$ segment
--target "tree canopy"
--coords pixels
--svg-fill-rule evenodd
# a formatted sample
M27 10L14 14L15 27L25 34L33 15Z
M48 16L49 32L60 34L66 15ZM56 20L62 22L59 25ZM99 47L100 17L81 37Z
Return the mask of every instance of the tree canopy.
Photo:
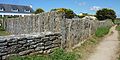
M97 11L96 13L96 17L100 20L110 19L114 20L116 18L116 14L114 10L108 8L104 8L102 9Z
M44 10L40 8L36 9L36 11L34 13L36 14L44 12Z
M54 11L61 12L65 13L65 17L68 18L72 18L77 15L72 11L74 10L63 8L57 8L55 9L51 9L51 11Z

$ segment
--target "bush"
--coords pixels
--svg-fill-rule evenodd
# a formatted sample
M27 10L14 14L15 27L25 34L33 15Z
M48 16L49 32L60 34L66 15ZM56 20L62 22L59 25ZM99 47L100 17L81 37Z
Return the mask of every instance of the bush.
M103 37L104 35L108 34L110 28L108 27L101 27L97 29L95 33L95 36L99 37Z
M74 16L78 16L72 11L74 10L63 8L59 8L55 9L51 9L51 11L53 11L65 13L65 18L71 18L69 19L76 17Z
M37 10L33 13L38 14L44 12L44 10L40 8L36 9Z
M100 20L110 19L114 20L116 18L116 14L114 10L106 8L104 8L102 9L97 11L96 13L96 17Z
M8 60L77 60L77 56L76 58L77 55L74 53L70 52L66 52L62 49L55 49L54 52L49 55L39 55L27 56L23 57L19 56L13 56L8 58Z

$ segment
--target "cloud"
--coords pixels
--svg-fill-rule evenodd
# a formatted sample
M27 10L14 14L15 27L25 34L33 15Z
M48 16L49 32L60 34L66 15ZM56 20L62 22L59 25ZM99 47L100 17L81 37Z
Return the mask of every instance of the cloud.
M81 2L77 5L82 6L86 5L86 2Z
M90 8L90 10L95 11L99 10L100 9L102 8L98 6L94 6Z

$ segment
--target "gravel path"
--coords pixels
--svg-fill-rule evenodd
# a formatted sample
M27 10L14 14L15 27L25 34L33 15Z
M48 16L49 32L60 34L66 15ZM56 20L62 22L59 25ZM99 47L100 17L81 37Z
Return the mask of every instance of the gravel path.
M116 60L116 56L117 58L116 54L118 50L119 45L118 36L118 31L115 30L115 27L117 26L113 26L110 30L110 32L113 32L113 34L107 36L103 39L104 40L100 42L100 43L96 48L95 52L91 54L91 56L87 59L90 60Z

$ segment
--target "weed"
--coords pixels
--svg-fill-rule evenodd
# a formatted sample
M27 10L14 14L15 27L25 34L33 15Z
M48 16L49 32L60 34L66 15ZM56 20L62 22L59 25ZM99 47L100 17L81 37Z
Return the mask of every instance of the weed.
M100 29L99 27L95 33L95 36L98 37L102 37L107 34L108 34L110 28L108 27L100 27Z
M23 56L12 56L7 59L10 60L77 60L77 55L75 53L71 52L66 52L62 49L58 49L60 48L56 49L55 48L54 52L49 55L39 55L27 56L21 57Z

